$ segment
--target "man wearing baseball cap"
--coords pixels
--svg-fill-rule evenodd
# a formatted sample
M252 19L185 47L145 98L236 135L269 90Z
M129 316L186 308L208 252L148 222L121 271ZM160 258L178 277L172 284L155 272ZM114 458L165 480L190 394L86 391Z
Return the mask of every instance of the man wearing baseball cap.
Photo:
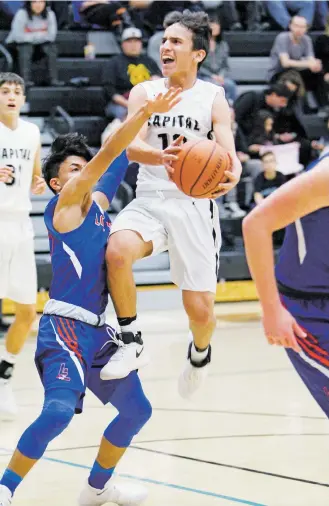
M160 71L154 61L143 52L142 35L142 31L135 27L130 27L123 30L121 38L121 43L122 53L111 58L108 64L103 71L103 81L104 91L107 103L105 111L106 116L110 119L117 118L123 121L127 114L128 97L131 90L136 84L153 78L160 75Z

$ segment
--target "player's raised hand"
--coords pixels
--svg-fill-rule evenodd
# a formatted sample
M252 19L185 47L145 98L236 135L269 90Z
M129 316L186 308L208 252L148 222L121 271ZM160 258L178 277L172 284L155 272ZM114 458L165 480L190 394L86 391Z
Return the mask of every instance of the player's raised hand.
M157 95L154 99L147 101L147 110L149 114L158 113L165 113L167 112L180 102L181 98L180 96L182 89L180 88L175 88L171 87L165 94L161 93Z
M7 184L8 184L12 183L13 179L13 171L11 167L3 166L5 167L0 167L0 184L1 182Z
M47 186L45 181L42 177L38 176L34 176L31 188L32 193L36 195L39 195L44 193L46 189Z
M269 311L264 312L263 317L263 325L266 337L269 343L268 344L281 346L292 349L298 353L301 349L296 338L303 338L307 337L306 332L300 327L295 319L281 304L279 307L273 310L273 308Z

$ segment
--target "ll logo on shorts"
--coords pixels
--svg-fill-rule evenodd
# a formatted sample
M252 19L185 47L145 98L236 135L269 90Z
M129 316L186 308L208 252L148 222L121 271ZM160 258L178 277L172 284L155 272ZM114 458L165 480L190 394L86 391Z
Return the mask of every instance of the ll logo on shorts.
M65 367L65 363L62 363L59 370L57 377L57 379L65 381L71 381L71 379L72 378L68 377L68 368Z

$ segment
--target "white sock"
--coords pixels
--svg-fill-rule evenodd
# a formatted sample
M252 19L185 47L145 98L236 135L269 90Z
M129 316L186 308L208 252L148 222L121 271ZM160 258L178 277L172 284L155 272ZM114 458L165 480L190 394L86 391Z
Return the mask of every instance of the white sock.
M1 359L13 365L16 363L17 359L17 355L15 355L11 353L6 350L5 350L2 355Z
M137 325L137 321L136 320L127 325L124 325L120 326L121 332L131 332L135 335L137 333L138 329Z
M194 342L192 344L191 353L191 357L192 361L197 363L201 362L206 359L209 349L209 345L205 350L201 351L198 351L196 350Z

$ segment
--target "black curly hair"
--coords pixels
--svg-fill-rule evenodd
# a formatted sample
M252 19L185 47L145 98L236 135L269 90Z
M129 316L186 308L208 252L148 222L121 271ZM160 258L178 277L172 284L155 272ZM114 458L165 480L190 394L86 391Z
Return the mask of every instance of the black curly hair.
M55 195L56 191L50 186L51 179L58 177L61 164L70 156L78 156L83 158L88 162L92 159L94 155L90 147L88 146L86 137L77 133L68 133L70 134L59 135L52 143L50 152L43 162L42 170L43 176L48 186Z
M182 11L184 12L174 11L170 13L165 17L163 25L165 29L177 23L183 26L192 32L193 51L202 50L206 51L206 57L208 54L211 35L211 31L208 14L202 11L194 12L187 10ZM203 62L200 62L198 66L199 69Z

